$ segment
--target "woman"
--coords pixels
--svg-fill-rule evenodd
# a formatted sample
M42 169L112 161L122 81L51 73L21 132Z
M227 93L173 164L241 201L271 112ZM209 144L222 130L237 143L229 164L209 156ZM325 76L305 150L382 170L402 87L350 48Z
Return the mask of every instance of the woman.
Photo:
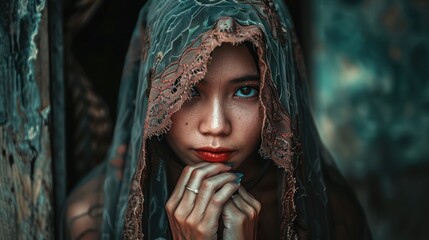
M149 1L142 11L128 53L119 99L119 111L113 144L106 164L98 168L70 197L67 226L72 238L94 238L199 239L342 239L364 239L370 237L364 216L354 196L348 189L321 143L313 123L307 102L304 71L300 52L286 8L281 1L199 0L165 1Z

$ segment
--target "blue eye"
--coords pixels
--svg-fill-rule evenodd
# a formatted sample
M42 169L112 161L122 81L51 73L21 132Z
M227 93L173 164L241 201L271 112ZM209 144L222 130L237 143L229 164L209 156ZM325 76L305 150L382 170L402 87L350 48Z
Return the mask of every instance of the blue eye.
M245 86L240 88L233 94L236 96L243 98L249 98L254 97L258 95L258 91L255 87Z

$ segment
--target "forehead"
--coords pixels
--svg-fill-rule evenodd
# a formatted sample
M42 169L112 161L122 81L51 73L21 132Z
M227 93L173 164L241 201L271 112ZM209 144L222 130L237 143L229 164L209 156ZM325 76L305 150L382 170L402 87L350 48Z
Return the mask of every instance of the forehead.
M207 72L205 76L205 81L212 80L218 80L223 79L230 80L240 78L244 76L253 75L258 75L258 70L256 62L251 52L248 47L244 44L235 45L229 44L223 44L214 50L211 55L211 60L208 65Z

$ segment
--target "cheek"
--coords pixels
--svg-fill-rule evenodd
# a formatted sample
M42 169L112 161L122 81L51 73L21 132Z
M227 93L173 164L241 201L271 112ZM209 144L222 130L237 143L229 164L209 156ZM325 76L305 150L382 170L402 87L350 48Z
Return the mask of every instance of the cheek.
M237 127L237 133L241 135L241 138L245 139L248 142L255 142L255 143L259 142L261 133L262 125L262 118L260 113L259 108L251 108L253 109L248 109L237 112L240 113L235 116L236 121L235 124Z
M180 110L172 115L171 119L172 125L171 130L176 131L185 131L188 126L190 125L192 117L191 118L192 114L191 113Z
M190 137L191 135L194 136L196 135L196 131L198 128L198 122L200 119L201 109L196 106L195 101L187 101L181 106L180 110L174 113L171 118L172 125L166 135L170 140L174 140L178 145L183 146L192 144L192 140L195 139Z
M177 144L183 142L183 138L187 135L185 133L189 131L189 119L187 119L187 115L186 114L182 114L182 112L178 112L173 115L171 119L172 123L171 127L167 133L166 134L167 141L171 144Z

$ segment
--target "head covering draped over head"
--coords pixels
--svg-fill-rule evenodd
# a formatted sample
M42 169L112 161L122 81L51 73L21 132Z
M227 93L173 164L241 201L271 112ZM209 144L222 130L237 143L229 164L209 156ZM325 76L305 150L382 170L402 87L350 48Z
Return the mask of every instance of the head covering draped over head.
M268 161L272 161L281 169L280 196L280 233L282 239L290 239L297 234L298 228L308 233L311 238L328 239L330 235L328 198L321 163L331 166L330 162L323 160L326 156L313 123L306 96L304 69L300 50L295 37L292 22L283 1L261 0L165 0L161 1L154 0L148 2L142 10L129 48L120 90L117 122L113 142L106 165L95 172L103 179L101 232L103 237L119 238L123 236L127 238L170 239L167 217L164 208L168 195L164 161L151 152L150 141L161 137L171 127L171 117L189 97L191 88L205 76L211 52L223 43L238 44L245 42L253 44L256 50L260 76L260 101L263 117L262 141L259 153Z

